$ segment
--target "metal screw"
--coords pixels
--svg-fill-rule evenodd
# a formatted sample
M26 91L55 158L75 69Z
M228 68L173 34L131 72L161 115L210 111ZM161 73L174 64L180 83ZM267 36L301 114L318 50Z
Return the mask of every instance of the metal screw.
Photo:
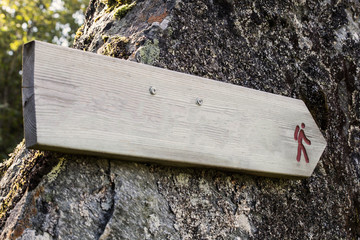
M196 100L196 104L200 106L203 104L203 100L201 98L197 98Z
M153 95L157 94L156 93L156 88L151 86L149 89L149 92Z

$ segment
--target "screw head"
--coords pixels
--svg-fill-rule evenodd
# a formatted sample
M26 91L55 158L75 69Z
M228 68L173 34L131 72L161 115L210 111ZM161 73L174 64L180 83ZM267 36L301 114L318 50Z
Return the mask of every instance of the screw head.
M155 95L156 93L156 88L151 86L149 89L149 91L151 95Z
M196 104L200 106L203 104L203 100L201 98L197 98L196 100Z

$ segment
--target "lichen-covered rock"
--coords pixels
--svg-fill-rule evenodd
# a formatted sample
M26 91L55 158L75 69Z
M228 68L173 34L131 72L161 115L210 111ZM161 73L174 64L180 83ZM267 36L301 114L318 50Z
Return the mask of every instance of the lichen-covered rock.
M153 65L283 95L303 99L327 140L328 145L311 178L300 180L276 179L222 171L215 169L183 168L136 163L92 157L26 150L22 142L6 163L0 164L0 219L1 239L356 239L360 238L360 12L360 3L354 0L342 1L276 1L198 0L194 1L178 0L166 0L110 1L91 0L86 15L86 22L77 34L74 47L85 50ZM127 11L115 14L123 4L128 4Z

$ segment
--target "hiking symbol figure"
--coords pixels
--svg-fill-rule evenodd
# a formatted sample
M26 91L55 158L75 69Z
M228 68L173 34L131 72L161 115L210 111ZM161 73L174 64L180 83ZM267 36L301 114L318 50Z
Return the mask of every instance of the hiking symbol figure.
M305 128L305 124L303 122L301 125L302 130L297 124L294 134L294 139L299 142L298 143L297 157L296 159L299 163L300 161L301 155L301 151L303 152L305 159L306 163L309 163L309 159L304 145L303 144L303 139L306 144L311 145L311 141L307 138L303 129Z

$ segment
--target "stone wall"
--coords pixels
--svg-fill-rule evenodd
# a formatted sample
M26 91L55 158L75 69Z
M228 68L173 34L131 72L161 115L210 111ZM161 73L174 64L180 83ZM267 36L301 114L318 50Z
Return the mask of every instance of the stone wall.
M306 103L327 141L328 145L311 178L299 180L280 179L260 177L211 169L183 168L137 163L93 157L27 150L22 142L7 161L0 165L0 219L1 239L356 239L360 238L360 33L360 2L355 0L341 1L274 1L200 0L196 1L170 0L127 1L107 0L91 0L86 16L86 23L79 30L74 44L76 48L178 71L300 99Z

